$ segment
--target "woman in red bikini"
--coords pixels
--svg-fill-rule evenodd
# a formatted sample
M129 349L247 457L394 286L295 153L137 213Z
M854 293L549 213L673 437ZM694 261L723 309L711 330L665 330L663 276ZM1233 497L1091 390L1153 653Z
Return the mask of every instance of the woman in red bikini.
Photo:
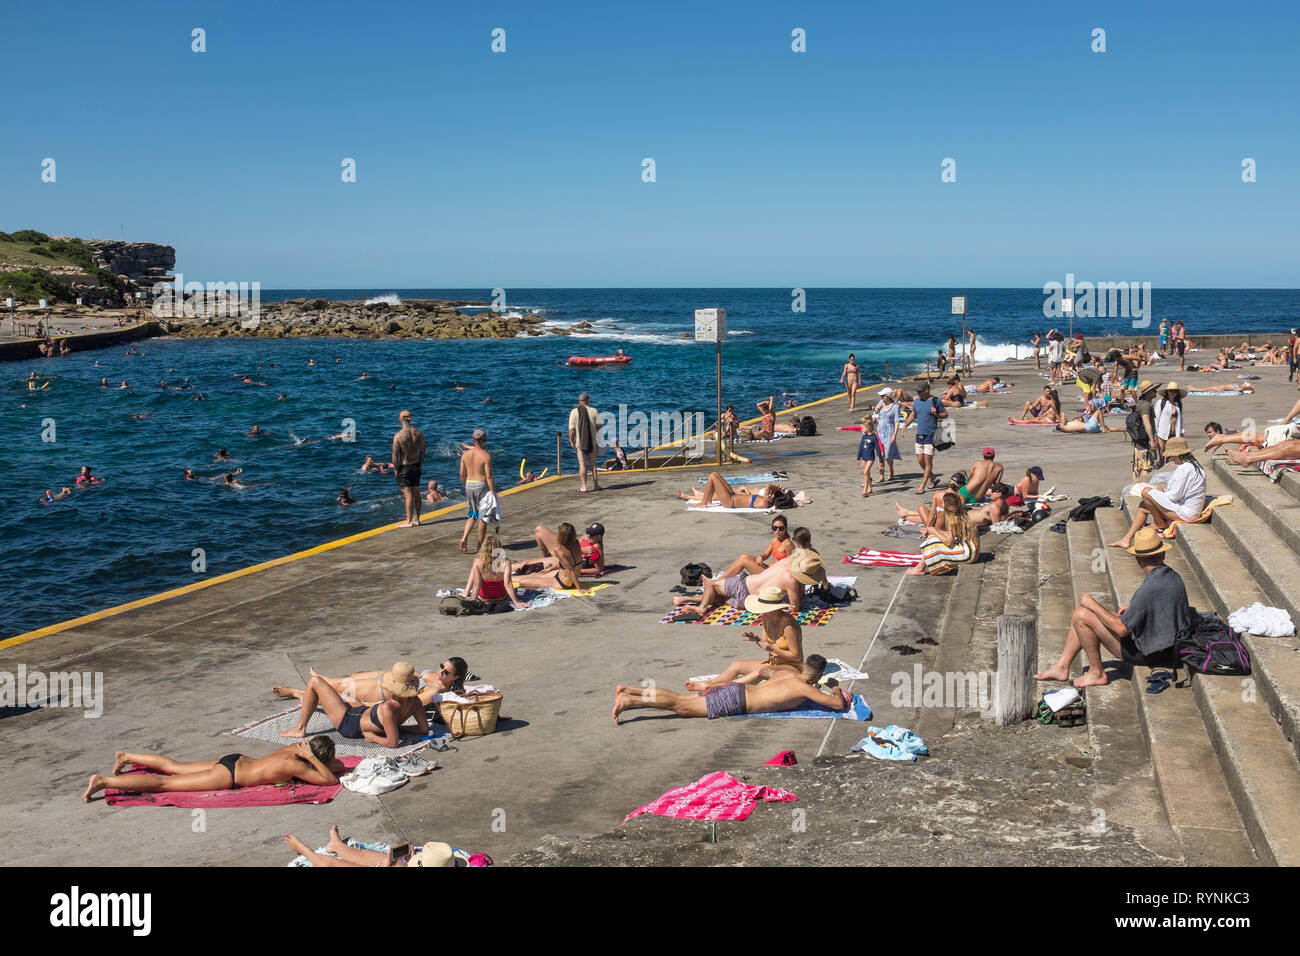
M509 601L517 608L523 609L527 606L519 601L515 594L511 563L506 557L500 538L492 534L487 534L472 563L467 582L462 595L467 600L479 599L484 602Z
M314 785L334 785L346 768L335 758L333 741L323 735L280 748L261 759L233 753L217 760L182 762L161 755L116 751L113 775L92 775L82 797L88 803L94 794L106 787L140 793L211 791L229 790L269 784L283 784L295 779ZM142 773L120 774L124 767L131 765L162 771L164 775Z

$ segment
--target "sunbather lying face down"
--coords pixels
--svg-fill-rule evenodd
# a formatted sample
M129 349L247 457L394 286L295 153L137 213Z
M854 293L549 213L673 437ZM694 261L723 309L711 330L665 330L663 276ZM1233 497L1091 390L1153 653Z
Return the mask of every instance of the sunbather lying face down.
M821 655L811 655L804 664L801 675L792 679L772 680L762 684L748 686L737 683L729 683L698 694L682 694L655 687L620 685L616 687L612 717L617 726L622 712L629 709L646 708L672 711L679 716L716 718L746 714L771 713L793 710L807 701L835 711L844 711L849 705L852 697L837 687L827 694L815 686L825 669L826 661Z
M334 756L334 744L327 736L317 736L282 748L267 756L259 758L233 754L214 760L180 762L162 755L116 751L113 775L92 774L82 799L88 803L94 794L107 787L141 793L216 791L271 784L283 784L295 779L318 785L334 785L345 768ZM124 767L133 765L161 771L164 775L139 773L121 774Z
M322 677L314 669L309 669L311 678L320 676L350 705L379 703L389 698L381 683L386 671L357 672L341 678ZM443 661L438 669L424 671L419 675L417 683L417 694L424 706L431 706L435 695L450 692L464 694L464 679L468 671L465 659L458 657L450 657ZM272 690L279 697L302 700L306 690L277 685Z

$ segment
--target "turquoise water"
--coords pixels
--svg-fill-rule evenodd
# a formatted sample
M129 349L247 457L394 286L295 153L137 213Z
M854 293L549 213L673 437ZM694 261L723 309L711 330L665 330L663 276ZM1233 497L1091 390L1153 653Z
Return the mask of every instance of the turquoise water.
M8 494L0 553L0 635L14 634L256 563L402 518L401 497L391 478L357 472L365 453L386 460L399 409L409 408L429 440L425 474L455 493L459 443L476 427L485 427L503 484L515 479L522 458L538 469L555 466L555 437L580 391L588 390L601 410L701 411L711 423L715 404L714 349L677 337L693 329L693 308L720 304L728 309L728 337L724 351L724 398L749 418L755 401L786 390L807 401L836 391L842 362L853 349L871 379L921 364L961 322L952 322L948 290L808 290L806 313L792 313L790 289L750 290L507 290L507 308L539 308L550 322L598 322L598 335L482 341L244 340L144 341L135 357L118 348L4 366L0 387L7 412L0 427L0 468ZM1156 290L1153 329L1162 314L1187 321L1190 334L1287 328L1300 323L1300 294L1293 290ZM999 360L1046 326L1039 290L969 290L971 321L982 342L977 358ZM348 298L385 295L487 300L490 290L376 290L263 292L264 300L312 295ZM570 354L608 355L621 346L635 358L631 366L575 370L562 364ZM86 463L104 482L65 501L37 503L43 491L71 484ZM244 490L182 479L187 466L205 477L243 466ZM1132 332L1129 320L1078 320L1084 333ZM345 427L345 418L356 422L356 443L325 440ZM33 369L51 388L31 394L24 381ZM334 499L347 486L359 504L341 509ZM223 467L212 460L223 446L234 460ZM205 569L195 572L193 549L204 549ZM235 375L246 373L266 386L242 384ZM244 436L257 423L267 437Z

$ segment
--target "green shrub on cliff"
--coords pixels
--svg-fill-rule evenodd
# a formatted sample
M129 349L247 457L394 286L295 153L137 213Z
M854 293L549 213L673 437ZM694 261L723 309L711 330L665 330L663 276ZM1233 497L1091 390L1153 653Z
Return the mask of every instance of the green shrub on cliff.
M6 237L15 241L38 243L46 243L50 238L48 235L31 229L26 229L17 231Z
M67 284L44 270L34 268L0 273L0 295L13 296L27 303L34 303L44 298L54 301L72 301L76 298L73 289Z

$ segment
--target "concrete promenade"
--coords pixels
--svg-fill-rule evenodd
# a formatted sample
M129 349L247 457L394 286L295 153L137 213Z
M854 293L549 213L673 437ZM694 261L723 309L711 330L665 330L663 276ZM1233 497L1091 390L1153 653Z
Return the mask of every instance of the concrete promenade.
M791 749L806 763L817 753L842 754L866 731L863 723L815 720L685 720L657 711L632 711L617 728L610 717L614 685L652 679L668 689L750 653L741 628L662 625L682 563L701 559L719 570L741 552L759 553L770 539L768 515L689 514L674 494L708 472L704 469L602 475L603 492L578 497L572 475L503 497L503 539L518 558L531 553L534 524L604 522L609 562L626 567L604 579L614 586L534 612L467 618L439 617L435 590L464 585L470 559L456 550L464 508L428 519L420 529L396 528L183 595L16 643L0 641L0 669L103 672L106 704L98 719L55 707L0 719L0 821L9 865L282 865L291 855L279 840L287 831L320 846L331 823L365 839L440 840L502 860L540 845L549 834L591 835L616 828L628 811L711 770L757 767L780 750ZM465 657L472 673L505 693L501 729L435 756L443 768L383 798L343 792L329 805L208 811L202 833L186 809L86 806L79 797L91 772L110 772L115 749L164 753L182 760L213 759L235 750L261 756L272 746L230 737L229 730L288 707L269 692L274 683L301 683L311 666L330 675L391 666L399 658L433 669L449 654ZM912 665L885 645L940 633L945 616L975 616L979 606L948 607L958 578L907 579L907 620L891 620L881 641L871 644L902 572L840 565L841 557L862 547L915 550L915 544L880 535L894 520L895 499L914 507L918 471L907 436L897 479L863 501L854 455L859 433L834 430L853 421L843 397L812 408L822 435L740 447L756 464L723 468L724 475L780 468L814 503L787 513L791 527L808 526L831 574L857 574L861 599L823 627L804 629L805 651L867 664L872 677L853 688L868 697L880 725L896 720L921 729L935 754L930 766L970 777L979 763L966 739L946 753L945 738L962 720L890 705L891 675ZM1044 383L1029 361L979 369L1015 384L1008 394L989 396L990 408L957 410L958 445L938 456L935 472L944 478L992 444L1013 485L1031 464L1044 467L1047 485L1073 497L1115 493L1128 475L1131 452L1123 434L1071 435L1005 423ZM1234 429L1247 416L1262 422L1286 412L1296 396L1282 369L1261 367L1199 376L1157 366L1142 377L1211 384L1259 373L1256 396L1187 399L1187 435L1194 449L1211 417ZM1030 747L1071 779L1084 804L1090 780L1062 763L1081 746L1059 729L1030 727L979 732L997 746ZM1100 848L1094 862L1160 862L1117 830L1106 840L1087 836L1085 812L1074 827L1042 834L1042 844ZM848 786L882 765L846 761L837 772ZM1061 391L1067 410L1078 404L1071 385ZM989 535L985 549L997 552L1004 543ZM860 392L860 414L874 399ZM1020 819L1006 804L1005 821Z

